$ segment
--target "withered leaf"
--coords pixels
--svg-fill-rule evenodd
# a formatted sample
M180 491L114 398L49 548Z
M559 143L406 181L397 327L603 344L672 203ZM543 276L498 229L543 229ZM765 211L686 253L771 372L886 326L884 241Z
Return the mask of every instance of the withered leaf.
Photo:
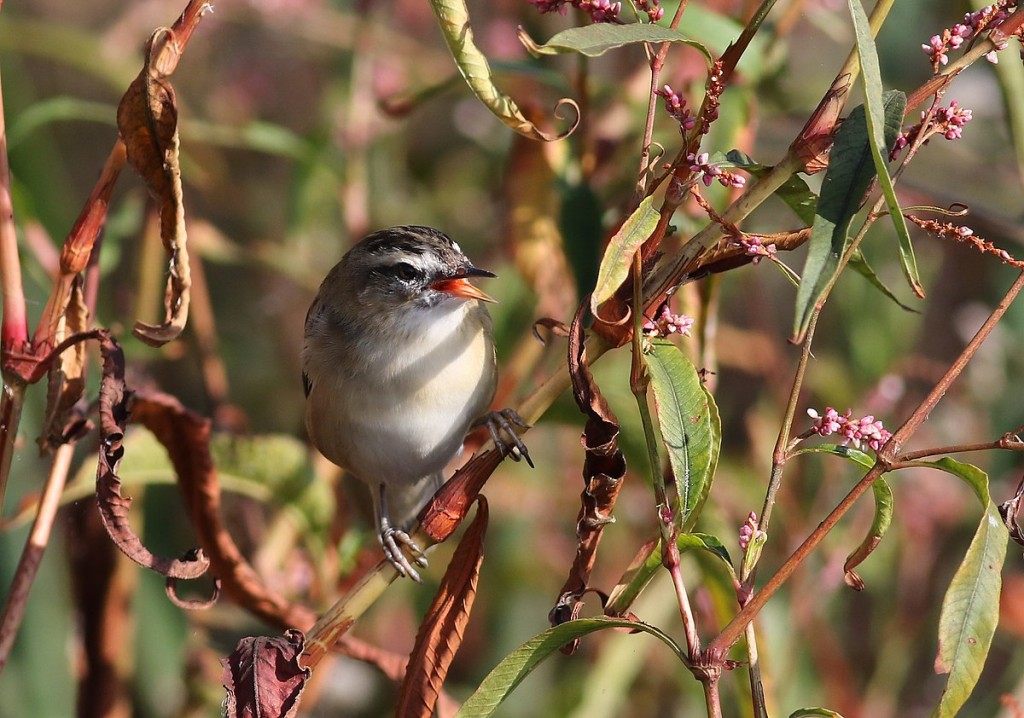
M246 559L225 527L221 511L221 496L217 473L210 451L211 421L187 409L175 398L162 392L139 390L131 404L132 420L147 427L166 449L178 478L178 483L205 553L224 593L231 599L264 621L279 627L307 628L313 625L316 616L308 608L291 602L269 589Z
M227 691L223 712L226 718L293 718L298 714L299 701L311 671L300 666L298 660L304 646L304 636L299 630L287 630L282 638L252 637L242 639L229 657L223 660L223 685Z
M396 715L411 718L415 716L430 718L451 664L463 638L463 634L476 595L479 572L483 557L483 543L488 521L488 507L485 497L479 496L477 515L459 543L431 605L421 625L407 667L399 698Z
M420 513L420 529L436 543L443 542L455 531L468 512L483 486L501 462L501 455L495 448L481 454L473 456L433 497Z
M46 408L42 433L37 441L42 452L51 451L68 439L65 428L69 414L84 390L85 342L75 342L51 361L48 378ZM82 292L82 274L75 274L72 282L70 295L66 310L60 318L53 340L58 343L69 337L86 331L89 319L88 310Z
M581 494L581 507L577 521L577 553L558 600L549 614L549 620L555 626L578 616L596 558L596 553L605 525L614 521L612 514L626 469L625 459L618 445L619 426L617 419L601 393L588 366L584 341L583 316L589 301L588 297L580 305L574 318L569 336L568 361L574 396L578 405L587 418L582 440L585 452L583 470L584 488ZM566 647L567 652L573 651L578 644L578 640Z
M126 147L128 161L143 179L151 195L158 205L162 240L170 259L170 272L164 298L165 319L159 326L136 321L132 334L149 344L159 346L174 339L181 333L187 319L191 282L189 270L179 158L179 142L177 126L177 110L174 90L168 79L169 72L173 70L182 51L176 33L171 28L158 28L148 41L144 67L125 93L119 105L117 115L118 129Z
M210 563L199 550L180 560L157 556L148 550L131 527L127 517L132 499L121 494L121 482L116 472L124 453L122 442L129 412L130 393L124 379L125 366L123 353L120 347L107 331L99 330L98 335L103 363L103 370L99 394L100 446L97 473L97 503L103 523L111 538L122 552L134 561L163 575L179 579L194 579L204 574Z

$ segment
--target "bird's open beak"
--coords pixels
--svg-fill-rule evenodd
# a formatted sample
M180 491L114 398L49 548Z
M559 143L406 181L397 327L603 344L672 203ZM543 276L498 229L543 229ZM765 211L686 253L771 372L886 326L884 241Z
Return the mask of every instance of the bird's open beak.
M467 299L476 299L487 302L495 303L497 301L468 281L468 277L476 276L492 278L496 276L489 271L477 268L470 265L462 269L454 275L432 282L431 287L436 290Z

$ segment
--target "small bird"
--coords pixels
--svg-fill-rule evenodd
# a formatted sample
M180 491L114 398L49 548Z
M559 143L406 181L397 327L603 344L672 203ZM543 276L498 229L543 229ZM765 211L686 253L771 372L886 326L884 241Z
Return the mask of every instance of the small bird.
M529 428L512 409L488 412L497 384L497 368L491 318L484 303L495 301L468 280L472 277L496 277L493 273L473 266L456 243L441 231L426 226L398 226L372 233L351 248L326 276L307 314L301 359L306 400L306 427L312 442L325 457L370 485L380 543L386 556L400 574L421 581L403 547L420 567L428 565L423 552L407 533L421 508L444 482L443 468L462 451L463 438L471 428L485 425L501 453L533 463L515 428Z

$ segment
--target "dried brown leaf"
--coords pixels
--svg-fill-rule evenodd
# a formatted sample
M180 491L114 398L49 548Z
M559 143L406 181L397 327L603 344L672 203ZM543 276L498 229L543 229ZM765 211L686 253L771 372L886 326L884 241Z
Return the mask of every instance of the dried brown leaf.
M170 259L170 273L165 294L165 319L159 326L137 321L132 334L149 344L159 346L177 337L184 327L188 312L190 280L179 163L179 143L177 127L177 110L174 90L168 79L169 70L173 70L181 53L180 46L174 31L169 28L158 28L148 41L144 67L123 96L117 111L118 130L126 146L128 161L140 175L159 208L162 241Z
M835 133L841 121L840 116L844 108L850 86L851 76L847 73L837 77L800 133L791 145L791 150L804 163L805 171L809 174L820 172L827 168Z
M287 630L283 637L270 638L266 637L243 638L228 658L223 660L223 684L228 693L223 707L225 718L293 718L297 715L300 698L311 671L299 665L298 659L304 644L303 634L295 630Z
M574 318L569 337L569 368L575 400L587 418L582 440L585 452L583 471L584 488L581 494L581 507L577 522L577 553L558 600L549 614L549 619L553 626L576 618L582 606L582 598L587 589L604 526L614 521L612 514L625 472L625 460L617 441L619 430L617 419L601 393L588 366L587 361L582 318L590 299L586 299L580 306ZM579 644L576 640L566 648L570 653Z
M86 353L85 342L77 342L62 352L51 362L48 374L47 400L42 433L37 441L42 452L51 451L70 438L65 429L71 411L83 393L85 383L84 372ZM89 319L89 313L82 292L82 274L75 274L73 279L69 301L65 311L59 320L57 330L53 337L54 342L61 342L66 338L86 331Z
M456 530L479 495L480 490L501 462L501 455L495 448L481 454L473 456L433 497L420 513L420 529L438 543L443 542Z
M108 534L122 552L134 561L163 575L180 579L192 579L203 575L209 567L209 561L199 551L181 560L157 556L148 550L131 527L128 518L131 499L120 494L121 482L116 472L124 453L123 438L129 411L130 393L124 381L124 356L120 347L107 331L101 329L95 333L99 340L103 364L103 373L99 392L100 446L97 474L97 502L101 517Z
M204 551L210 563L211 571L221 583L221 588L228 597L266 622L279 627L307 629L315 623L315 614L306 607L293 603L269 589L245 558L225 527L221 511L221 496L217 474L210 451L211 422L186 408L172 396L154 391L139 391L132 402L132 418L153 433L167 451L178 478L178 482Z
M459 543L418 633L401 689L396 714L400 716L430 718L451 664L463 638L463 634L476 595L479 572L483 557L483 543L488 521L488 507L485 497L479 496L477 515Z

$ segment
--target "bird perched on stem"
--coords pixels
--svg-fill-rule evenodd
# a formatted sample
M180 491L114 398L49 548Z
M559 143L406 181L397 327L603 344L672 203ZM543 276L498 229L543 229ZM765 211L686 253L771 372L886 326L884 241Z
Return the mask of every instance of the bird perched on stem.
M468 280L496 275L474 266L454 241L440 231L424 226L399 226L375 232L357 243L326 276L307 315L301 359L306 400L306 426L312 442L324 456L371 486L379 539L385 554L401 575L421 580L412 563L425 568L425 554L407 533L421 508L444 482L443 468L461 452L464 437L471 428L485 425L501 453L533 463L515 428L529 428L512 409L488 413L497 386L497 368L491 318L484 303L495 301Z

